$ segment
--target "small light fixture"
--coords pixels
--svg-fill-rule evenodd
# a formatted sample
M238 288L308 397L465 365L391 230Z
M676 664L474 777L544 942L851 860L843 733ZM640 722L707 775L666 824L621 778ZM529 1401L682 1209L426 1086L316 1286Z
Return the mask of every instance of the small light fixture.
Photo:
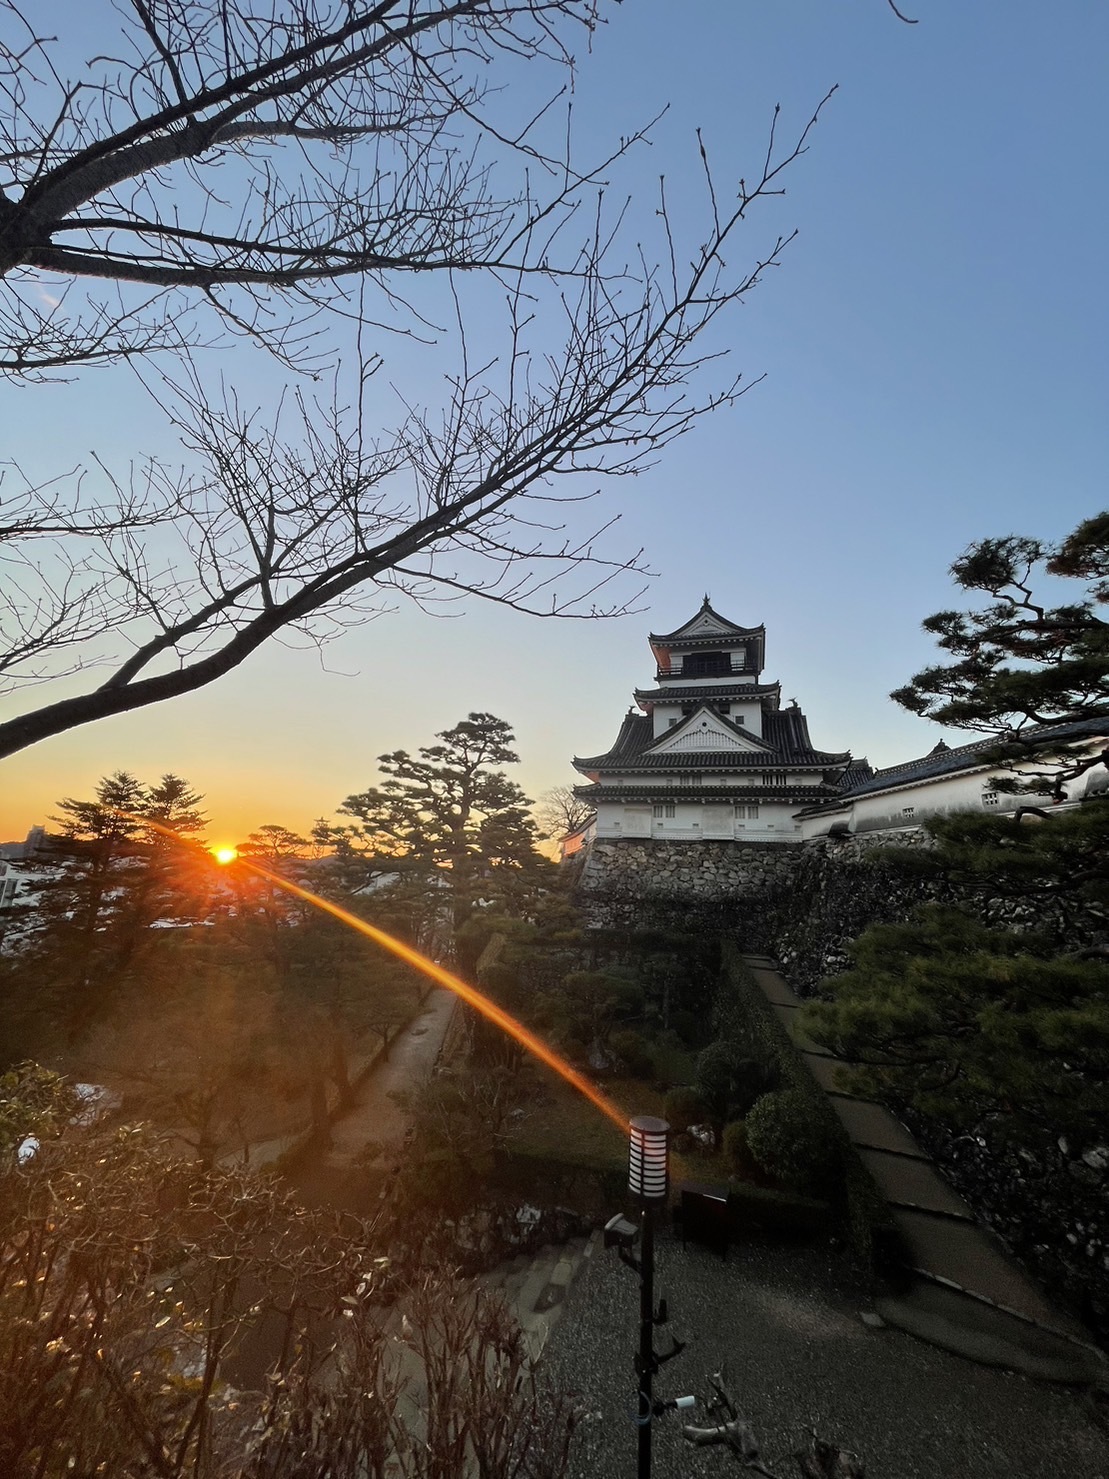
M664 1203L668 1194L668 1139L670 1127L665 1120L652 1116L636 1116L630 1120L629 1173L629 1191L642 1203Z

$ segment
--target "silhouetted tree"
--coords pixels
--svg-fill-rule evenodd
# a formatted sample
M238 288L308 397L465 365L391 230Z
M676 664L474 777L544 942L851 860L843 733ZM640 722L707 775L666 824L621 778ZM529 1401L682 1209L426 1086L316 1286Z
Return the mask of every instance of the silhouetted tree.
M498 768L518 762L512 729L506 722L488 713L471 713L467 719L438 735L439 744L421 748L415 757L402 750L378 757L385 778L379 786L347 798L339 812L356 819L352 834L372 862L418 870L433 888L448 888L454 928L461 928L479 899L517 900L551 867L535 850L536 832L525 793Z
M938 612L922 625L956 661L928 667L890 696L909 711L948 725L999 737L997 758L1020 764L1021 776L1001 777L997 789L1066 798L1066 783L1109 763L1109 748L1090 746L1091 737L1104 736L1109 722L1109 623L1097 612L1109 599L1109 515L1109 511L1086 520L1058 544L1015 535L972 544L950 569L961 590L987 595L993 600L979 610ZM1086 589L1055 607L1036 597L1035 586L1047 575L1082 583Z
M622 243L624 208L595 203L611 164L643 135L627 137L609 158L579 167L541 102L523 125L494 110L506 66L572 66L571 39L599 23L598 0L273 0L260 9L241 0L135 0L105 13L103 50L71 80L32 15L9 3L0 19L10 35L0 68L0 370L22 379L147 352L171 354L170 388L157 391L192 460L189 474L156 460L129 477L98 467L83 480L23 484L12 468L0 536L4 626L0 671L11 688L98 666L99 677L58 699L36 687L27 711L0 724L0 756L83 724L192 692L231 671L274 636L294 630L316 638L389 607L399 590L420 603L471 594L538 614L596 615L623 609L623 597L599 605L597 591L639 561L605 553L591 528L568 530L552 506L580 498L579 475L629 475L745 385L699 374L715 355L701 336L781 258L787 235L735 268L738 230L804 149L809 129L782 150L773 139L727 198L706 175L704 225L670 218L661 192L657 249ZM346 352L351 380L318 399L291 391L271 416L206 388L187 351L207 333L189 318L197 304L286 360L335 363L336 347L305 322L322 306L416 344L445 311L458 319L454 362L440 404L406 406L393 426L370 422L365 383L382 361ZM485 333L500 333L500 350L475 349L463 328L471 277L492 290L476 301ZM443 296L409 303L410 290L440 276ZM42 273L69 283L55 294L42 291Z

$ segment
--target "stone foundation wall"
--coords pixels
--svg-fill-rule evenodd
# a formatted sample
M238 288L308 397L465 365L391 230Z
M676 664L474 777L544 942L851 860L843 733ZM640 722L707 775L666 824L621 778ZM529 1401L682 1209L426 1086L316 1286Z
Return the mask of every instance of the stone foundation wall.
M624 839L595 841L583 869L579 887L587 894L612 894L635 897L716 901L763 895L789 881L801 855L801 843L765 844L722 841L678 842Z
M695 930L741 937L752 950L768 950L772 941L766 929L766 901L787 889L802 854L801 843L765 844L707 840L686 842L623 839L595 841L582 870L577 895L592 926L625 929Z

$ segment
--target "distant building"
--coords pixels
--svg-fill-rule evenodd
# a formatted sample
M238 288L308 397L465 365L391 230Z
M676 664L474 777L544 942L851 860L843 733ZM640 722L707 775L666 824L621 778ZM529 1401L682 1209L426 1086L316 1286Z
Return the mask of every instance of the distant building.
M14 841L0 844L0 860L16 861L30 858L41 852L45 844L46 835L44 826L35 826L30 829L25 840L21 842Z
M27 902L27 896L32 890L34 881L38 876L38 870L30 866L43 852L46 845L46 834L43 826L34 826L23 842L11 842L0 844L0 912L9 909L21 902Z
M612 746L605 753L572 761L589 783L575 788L575 795L596 811L591 834L572 833L573 851L592 839L649 838L670 841L714 839L764 843L799 842L802 836L795 813L836 796L852 763L850 752L827 752L813 748L805 716L794 702L782 709L779 682L763 683L765 627L744 628L717 614L706 596L699 611L677 630L648 638L656 660L655 686L635 691L636 708L629 711ZM864 762L854 767L854 774L871 774Z

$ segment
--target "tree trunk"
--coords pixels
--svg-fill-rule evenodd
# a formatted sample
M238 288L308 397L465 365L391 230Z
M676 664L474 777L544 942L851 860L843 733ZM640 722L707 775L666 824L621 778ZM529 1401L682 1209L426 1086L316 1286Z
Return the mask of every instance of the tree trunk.
M313 1143L323 1149L331 1145L330 1122L327 1102L326 1081L319 1069L313 1071L310 1090L311 1135Z

